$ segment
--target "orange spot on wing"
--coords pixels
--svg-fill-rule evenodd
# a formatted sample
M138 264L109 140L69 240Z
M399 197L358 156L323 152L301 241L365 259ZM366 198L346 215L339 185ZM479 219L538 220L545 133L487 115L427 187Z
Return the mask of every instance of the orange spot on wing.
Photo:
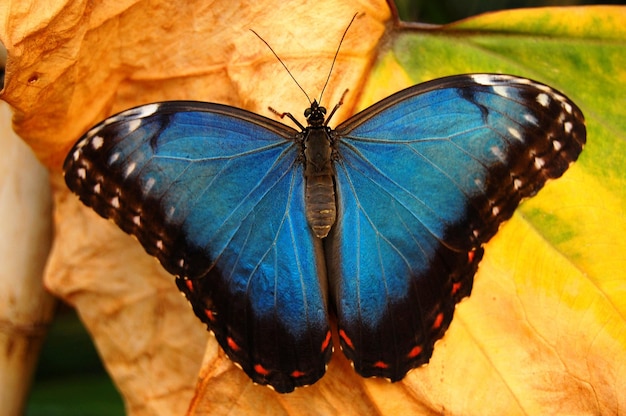
M291 373L291 377L296 378L298 378L303 376L307 373L296 370L295 370Z
M444 317L443 313L441 311L436 317L434 322L432 326L432 329L436 329L440 327L443 321Z
M388 364L385 363L381 361L376 361L378 362L374 363L374 367L381 368L381 369L385 369L389 367Z
M339 335L343 340L348 347L352 349L355 349L351 340L347 335L343 329L340 329L339 331Z
M212 311L208 309L206 309L204 310L205 314L210 321L214 322L215 320L215 313Z
M186 278L185 283L187 287L190 292L194 292L195 289L192 280Z
M475 255L475 251L469 251L468 254L468 259L469 263L472 263L474 259Z
M454 295L461 289L462 285L462 283L460 282L455 282L457 283L453 283L452 287L451 294Z
M230 348L234 351L238 351L240 350L240 346L230 337L227 337L227 343Z
M409 352L408 357L410 358L414 358L418 356L422 351L422 347L418 345L419 346L416 346Z
M321 350L322 352L326 350L328 347L330 343L331 337L331 333L332 332L328 331L324 340L321 346Z
M261 375L266 376L269 374L269 370L268 370L260 364L255 364L254 367L255 372L256 372Z

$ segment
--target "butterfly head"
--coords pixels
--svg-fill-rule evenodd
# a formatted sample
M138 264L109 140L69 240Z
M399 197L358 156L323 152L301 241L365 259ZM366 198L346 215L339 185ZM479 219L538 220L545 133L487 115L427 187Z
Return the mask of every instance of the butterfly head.
M325 118L327 112L326 108L319 105L316 100L313 100L310 107L305 110L304 115L307 120L308 126L321 126L324 124Z

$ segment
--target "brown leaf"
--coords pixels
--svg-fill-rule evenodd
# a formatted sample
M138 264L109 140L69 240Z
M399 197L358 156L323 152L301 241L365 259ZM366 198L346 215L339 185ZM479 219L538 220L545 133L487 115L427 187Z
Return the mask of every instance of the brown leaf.
M217 344L193 314L185 300L176 289L171 276L165 272L157 261L146 254L136 240L122 232L113 225L86 208L58 182L56 188L56 214L57 234L46 277L46 284L50 291L75 307L90 333L103 359L105 365L123 396L130 414L184 414L194 394L196 380L206 343Z
M267 109L270 104L282 111L303 111L308 102L270 51L249 29L254 29L270 43L307 92L315 96L320 93L343 30L356 12L365 13L352 28L342 47L325 98L325 102L336 103L344 89L358 87L374 57L374 49L390 14L383 2L364 4L347 1L306 1L296 4L278 1L250 2L217 1L208 3L204 2L139 1L90 3L57 1L40 9L29 2L12 2L4 11L7 24L0 35L9 53L5 87L1 97L14 107L14 130L33 148L40 159L57 172L69 147L87 129L108 115L144 103L176 99L191 99L229 104L271 116Z
M9 52L6 83L2 98L15 107L14 128L53 171L58 171L68 149L86 129L112 113L143 103L175 99L190 99L227 103L271 116L266 107L271 105L281 111L292 111L299 119L308 101L265 45L248 30L253 28L274 48L308 94L319 96L343 31L355 12L366 12L353 26L343 44L323 101L334 104L347 87L355 90L346 100L353 98L375 56L374 51L390 13L385 5L329 1L236 3L231 1L206 2L131 1L90 4L60 1L40 9L27 2L14 2L4 11L7 25L0 34ZM56 177L56 241L48 266L46 284L53 293L75 306L94 339L107 368L122 393L130 414L182 414L189 408L190 414L258 411L260 403L282 413L302 412L303 399L310 414L328 413L357 414L376 414L359 378L343 357L335 357L323 383L285 397L256 385L227 359L176 289L172 279L153 258L148 257L137 242L81 205ZM352 107L348 104L341 109L344 113Z

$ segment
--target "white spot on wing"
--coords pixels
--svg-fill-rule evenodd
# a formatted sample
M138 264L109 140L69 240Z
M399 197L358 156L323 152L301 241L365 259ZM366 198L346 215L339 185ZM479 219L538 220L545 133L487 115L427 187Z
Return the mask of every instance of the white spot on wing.
M136 163L135 162L131 162L126 169L125 173L125 177L127 177L134 171L136 167Z
M142 225L141 224L141 220L139 215L135 215L137 216L134 216L132 220L134 224L136 224L138 226Z
M84 135L85 139L85 143L81 144L84 146L86 144L86 140L94 136L99 133L102 129L103 126L100 124L92 128Z
M144 118L149 116L155 113L158 109L160 105L159 103L153 103L124 111L118 114L108 118L102 122L103 125L108 125L122 121L131 122L138 118ZM96 128L101 129L102 125Z
M474 81L475 82L482 85L493 85L494 83L494 79L492 75L486 74L472 74L471 77Z
M567 102L563 102L563 107L568 114L572 114L572 106Z
M494 216L498 216L500 212L500 211L499 207L495 206L492 209L492 215Z
M125 111L117 115L117 117L127 119L144 118L153 115L158 109L160 105L159 103L153 103L130 109Z
M120 156L120 152L115 152L109 157L108 164L111 165L116 162L119 158Z
M506 159L504 154L500 148L496 146L492 146L490 149L491 153L497 157L500 160L504 162L506 162ZM478 181L478 180L479 179L475 180Z
M493 87L493 91L498 95L503 97L508 98L510 97L509 92L509 88L505 86L497 85Z
M78 177L84 180L85 178L86 180L86 172L85 168L80 168L78 169L77 169L76 173Z
M517 191L518 190L522 187L523 183L522 182L519 178L517 178L513 180L514 187Z
M142 122L142 120L140 119L134 119L130 121L129 121L127 125L128 131L129 133L134 131L141 126Z
M538 121L536 117L531 114L527 114L524 114L524 119L530 123L536 126L538 125Z
M163 250L164 247L163 242L162 240L157 240L156 242L156 246L159 250Z
M160 104L156 103L152 103L152 104L145 105L136 109L137 111L138 109L137 115L142 118L147 117L157 112L158 108L159 108Z
M103 144L104 140L102 137L102 136L97 135L95 136L94 136L91 142L93 149L97 150L101 148Z
M537 169L541 169L545 164L545 160L541 158L537 157L534 160L534 164Z
M104 120L102 123L105 126L118 122L124 119L123 113L122 113L110 117Z
M562 143L556 140L555 140L552 142L553 148L557 151L559 151L562 147Z
M150 177L146 182L143 188L144 195L145 194L147 194L149 192L156 182L155 178Z
M89 142L88 138L91 131L87 133L85 138L84 138L77 143L76 146L77 149L81 149L83 147ZM94 128L93 130L95 130Z
M101 191L101 187L100 183L95 183L97 184L93 187L93 191L95 194L99 194Z
M538 103L544 107L548 107L550 102L550 99L548 95L544 93L542 93L537 95L536 100Z
M111 205L116 209L120 207L120 203L119 198L120 197L116 196L111 199Z
M74 161L77 161L79 159L81 152L79 149L77 149L74 151L72 156Z
M509 133L516 139L523 142L521 133L516 129L512 127L509 127L508 130Z
M573 129L573 125L572 123L568 121L569 122L565 122L563 126L564 127L564 131L569 134L572 130Z
M535 84L536 88L546 93L553 94L554 92L551 88L545 85L541 84Z

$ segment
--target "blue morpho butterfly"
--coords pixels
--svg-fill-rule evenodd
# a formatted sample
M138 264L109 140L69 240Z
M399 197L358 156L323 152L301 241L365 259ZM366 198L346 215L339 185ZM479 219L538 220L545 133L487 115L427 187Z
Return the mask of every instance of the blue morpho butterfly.
M473 278L483 254L482 246L512 214L522 199L536 194L548 179L560 177L580 153L587 137L582 113L575 104L553 88L528 79L498 74L469 74L443 78L410 87L380 101L331 129L325 109L315 99L306 110L307 128L290 116L299 130L246 110L208 102L174 101L143 105L110 117L87 132L70 151L64 165L66 184L89 206L105 218L112 218L123 231L135 235L148 253L157 257L189 300L196 315L212 330L223 349L256 383L271 385L278 393L314 383L323 376L332 351L329 313L336 314L340 346L359 374L401 380L408 371L429 361L435 341L442 337L451 322L456 303L470 294Z

